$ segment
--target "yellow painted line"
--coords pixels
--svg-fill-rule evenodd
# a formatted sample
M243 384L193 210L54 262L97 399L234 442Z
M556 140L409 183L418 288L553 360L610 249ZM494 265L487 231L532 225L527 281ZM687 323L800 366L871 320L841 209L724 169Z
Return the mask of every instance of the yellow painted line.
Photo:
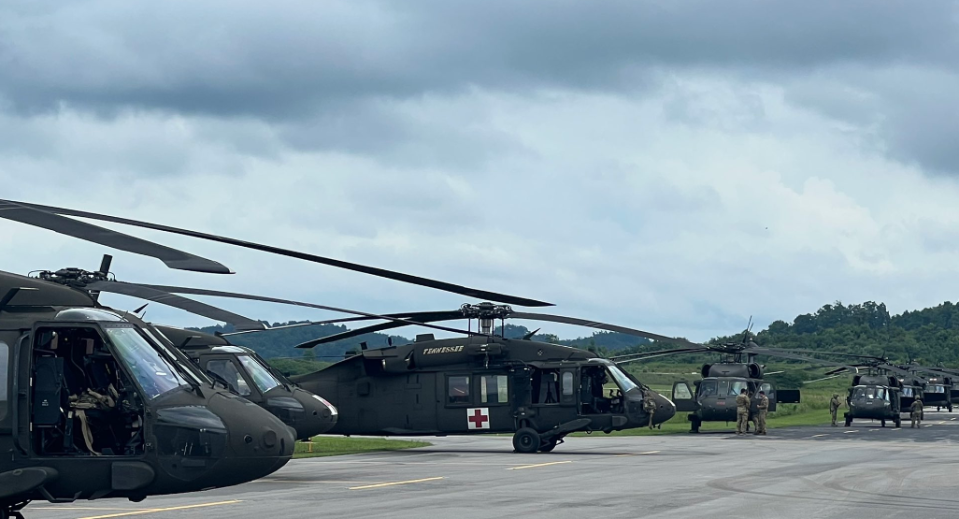
M810 438L815 438L828 436L828 434L816 434L818 435L814 435Z
M107 519L119 517L123 517L156 513L185 510L217 506L221 506L240 503L240 500L226 501L183 506L166 508L146 509L128 512L106 515L86 517L80 519Z
M359 490L366 489L379 488L400 485L419 483L424 482L435 481L444 479L444 477L431 477L433 478L428 478L396 482L392 482L373 484L354 487L350 487L349 490Z
M522 466L512 467L506 470L521 470L525 469L542 467L555 465L566 464L572 463L572 461L559 461L557 462L553 462L538 464Z

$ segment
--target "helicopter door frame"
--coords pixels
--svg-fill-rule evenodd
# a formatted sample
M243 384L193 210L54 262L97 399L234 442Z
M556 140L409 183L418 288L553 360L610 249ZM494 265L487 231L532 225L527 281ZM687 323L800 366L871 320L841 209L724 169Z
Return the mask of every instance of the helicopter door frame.
M767 397L769 402L767 412L771 413L777 410L778 395L776 387L772 382L766 381L760 381L756 394L758 398L758 391L763 391Z
M677 412L692 412L696 411L697 403L696 399L697 395L689 386L688 381L682 380L684 381L674 381L672 389L671 396ZM684 386L685 393L690 396L680 398L677 394L677 389Z

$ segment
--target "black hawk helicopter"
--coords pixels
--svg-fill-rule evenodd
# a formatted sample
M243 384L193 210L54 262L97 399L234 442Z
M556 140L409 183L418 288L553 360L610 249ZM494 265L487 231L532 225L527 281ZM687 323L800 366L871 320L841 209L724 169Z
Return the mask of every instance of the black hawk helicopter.
M51 281L0 272L0 452L0 519L20 515L20 509L32 500L43 499L53 502L118 497L139 501L148 496L196 491L242 483L268 475L291 459L295 441L292 431L277 418L253 404L213 385L182 353L157 340L138 316L102 306L87 292Z
M291 428L251 402L219 388L158 330L133 314L108 309L96 302L101 291L141 297L251 329L264 329L266 325L174 294L178 292L279 302L339 311L335 308L246 295L177 287L160 287L110 281L108 258L96 273L75 269L41 272L42 280L0 272L0 447L11 456L0 461L0 519L17 514L30 500L45 499L55 502L112 497L139 500L151 495L193 491L245 482L273 472L291 459L295 439ZM114 248L158 258L173 269L225 274L232 271L214 261L63 216L70 215L161 230L279 254L453 292L538 306L550 303L484 291L289 250L160 225L80 211L0 200L0 217L40 227ZM440 326L424 325L448 331L460 331Z
M267 409L296 430L296 439L304 441L328 431L335 425L338 415L337 408L320 396L304 390L273 368L253 350L232 344L222 336L167 326L154 325L159 334L173 343L210 376L227 385L231 391Z
M414 343L375 349L366 348L323 370L292 378L300 386L329 398L342 412L330 433L348 435L439 435L489 433L513 433L513 448L520 453L550 452L571 432L611 431L663 423L676 414L674 404L617 367L615 363L586 350L530 340L535 331L517 340L494 334L494 321L512 318L579 325L636 335L637 330L591 321L554 315L513 311L509 306L483 303L474 305L464 304L459 310L389 314L394 320L302 343L297 348L308 348L385 329L463 319L478 321L478 333L468 337L436 340L432 334L418 335ZM361 317L324 322L346 322L367 320Z
M720 344L698 344L679 338L668 337L644 332L646 338L657 341L679 343L684 348L654 351L619 356L610 358L619 365L661 356L679 354L719 353L721 357L718 363L704 364L701 369L702 380L694 381L692 389L687 381L674 382L672 390L672 400L679 412L688 412L687 418L691 426L690 432L698 433L703 422L735 422L737 410L735 399L745 388L751 399L750 417L757 412L758 392L762 390L769 400L768 412L774 412L780 403L799 403L801 397L799 389L777 389L774 383L763 379L765 367L754 360L757 355L766 355L813 362L824 362L813 358L799 355L799 353L813 353L805 350L767 348L761 347L749 339L748 327L741 342Z

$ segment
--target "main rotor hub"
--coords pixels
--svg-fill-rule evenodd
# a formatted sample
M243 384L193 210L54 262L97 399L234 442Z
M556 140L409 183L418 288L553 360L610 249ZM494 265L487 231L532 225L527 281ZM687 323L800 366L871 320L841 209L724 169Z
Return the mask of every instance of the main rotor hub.
M107 280L107 274L99 271L93 272L77 268L66 268L55 271L41 271L37 273L37 277L42 280L60 284L74 288L83 289L90 283Z
M504 319L513 313L512 308L508 305L497 305L487 302L476 304L463 304L460 309L463 316L469 319L478 319L479 323L479 332L485 334L491 334L493 330L494 319Z

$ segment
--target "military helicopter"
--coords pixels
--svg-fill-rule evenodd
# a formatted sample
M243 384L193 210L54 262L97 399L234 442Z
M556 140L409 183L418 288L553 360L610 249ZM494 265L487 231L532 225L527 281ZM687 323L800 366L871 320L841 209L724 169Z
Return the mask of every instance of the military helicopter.
M276 417L249 402L213 385L182 353L157 340L138 316L100 305L88 292L47 280L0 272L0 451L6 453L0 460L0 519L20 516L20 510L32 500L43 499L54 502L117 497L140 501L148 496L188 492L232 485L263 477L282 467L292 456L295 440L292 431Z
M720 353L719 363L704 364L701 369L702 380L694 381L692 389L687 381L674 381L671 398L679 412L688 412L687 418L691 426L690 432L698 433L703 422L735 422L737 412L735 400L742 389L746 389L751 398L751 415L757 412L758 399L754 397L762 390L769 400L768 412L774 412L780 403L800 403L800 390L777 389L774 383L763 379L765 367L754 360L757 355L768 355L797 360L818 361L816 359L799 356L804 350L786 350L760 347L749 339L748 327L741 342L720 344L698 344L683 339L647 334L647 338L659 341L683 344L684 348L631 354L610 358L618 365L666 355L706 353Z
M324 398L299 388L271 366L253 350L232 344L224 337L192 330L159 325L153 325L159 335L168 340L182 351L207 374L226 385L232 392L267 409L296 431L296 440L305 440L326 432L337 422L338 410Z
M674 404L618 368L615 363L584 350L531 340L535 331L517 340L494 334L494 321L514 318L571 324L634 334L638 331L604 323L554 315L513 311L509 306L489 303L465 304L458 310L387 315L398 320L360 328L303 343L301 349L390 328L461 319L478 320L478 333L466 338L436 339L433 334L418 334L414 343L371 349L362 344L361 351L321 371L291 378L301 387L329 398L342 412L330 433L348 435L438 435L491 433L513 433L513 449L519 453L550 452L570 433L619 430L649 425L650 415L643 404L652 401L652 424L664 423L675 414ZM367 318L345 318L336 322L363 320Z
M16 515L30 500L43 499L55 502L112 497L140 500L148 496L192 491L231 485L262 477L283 466L292 455L295 440L292 429L262 408L216 385L158 330L133 314L110 309L96 302L101 291L132 295L239 325L239 329L266 329L264 324L176 295L176 292L277 302L340 311L331 307L197 289L130 284L109 279L109 261L106 257L98 272L90 272L75 268L41 272L38 279L0 272L0 449L11 454L0 461L0 519ZM541 307L550 303L484 291L284 249L143 222L78 211L0 200L0 217L41 227L125 251L156 257L175 269L224 274L232 273L226 266L208 259L63 216L67 214L172 232L298 258L462 294L488 296ZM436 325L424 325L448 331L461 331Z

